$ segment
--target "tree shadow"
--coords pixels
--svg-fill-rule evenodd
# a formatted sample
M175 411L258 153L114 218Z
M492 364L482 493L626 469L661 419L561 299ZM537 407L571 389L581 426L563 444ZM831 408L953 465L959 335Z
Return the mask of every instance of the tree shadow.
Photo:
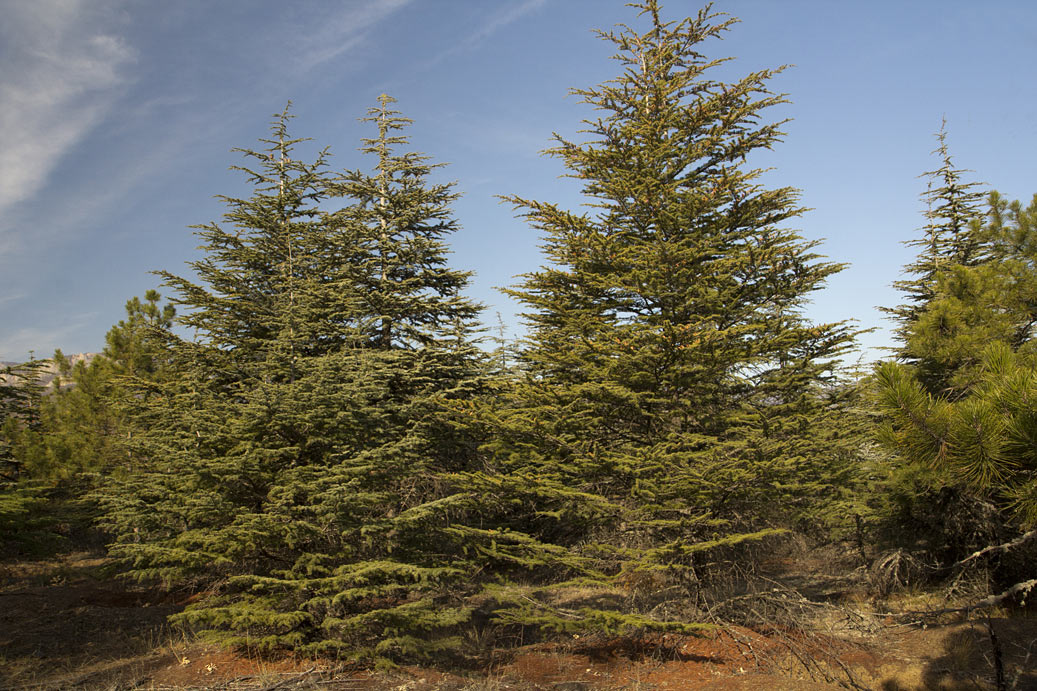
M42 562L5 563L0 599L0 648L3 652L0 668L0 686L15 682L47 685L52 677L62 677L84 668L115 666L142 656L153 656L156 650L167 646L173 635L167 623L167 616L183 609L169 594L157 589L133 585L111 577L103 567L103 559L95 555L78 555Z
M607 662L620 658L635 662L642 662L648 660L657 660L704 663L710 662L719 663L723 661L719 655L689 653L682 650L682 644L686 641L686 637L677 637L669 638L655 633L642 636L625 636L593 641L571 647L572 652L585 655L593 662Z
M1002 686L998 687L995 649L985 621L976 621L963 628L952 631L943 639L941 653L929 659L921 673L921 686L905 685L895 680L886 680L881 687L884 691L973 691L984 689L1037 690L1037 620L1030 618L992 618L991 624L1000 649L1003 674Z

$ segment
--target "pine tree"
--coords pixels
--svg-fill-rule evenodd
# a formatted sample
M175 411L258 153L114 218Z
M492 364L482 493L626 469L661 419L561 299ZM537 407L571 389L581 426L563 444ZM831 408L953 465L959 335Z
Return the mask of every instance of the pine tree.
M1008 327L1001 338L1014 350L1032 348L1032 343L1037 332L1037 302L1034 298L1037 293L1037 194L1025 206L1017 200L1010 203L999 194L995 192L990 194L988 221L983 233L989 248L989 259L983 263L992 281L999 285L997 301L990 303L1000 314L1009 315Z
M1032 230L1034 205L1026 209L1018 202L1009 203L996 192L991 192L984 224L974 220L971 235L977 238L972 243L983 248L981 257L971 262L949 259L934 276L928 299L911 308L914 312L913 320L901 328L901 359L912 365L926 389L935 395L953 398L965 395L981 376L981 354L989 343L1000 342L1017 351L1033 337L1035 312L1031 295L1035 285Z
M130 375L147 380L161 376L162 362L161 354L145 345L153 339L147 332L168 327L172 308L158 308L159 294L149 290L144 304L137 297L127 303L127 319L109 330L106 351L91 358L69 359L58 349L51 361L34 360L11 370L19 385L10 389L12 406L5 424L0 424L0 456L9 462L11 484L0 488L0 520L6 540L23 552L35 552L60 544L69 536L85 533L96 517L96 507L89 497L100 476L125 470L124 436L129 432L121 409L129 392L125 381ZM43 387L44 366L53 363L58 374Z
M40 445L39 440L43 431L42 413L45 403L46 388L41 380L49 361L36 359L30 350L30 359L24 363L4 366L0 371L0 551L3 555L37 553L63 540L56 530L55 509L52 499L53 488L49 483L39 481L36 461Z
M516 604L504 619L570 629L693 628L692 624L639 610L637 593L664 592L664 585L695 583L715 555L771 534L806 510L832 481L840 432L824 422L839 355L852 346L852 329L845 324L810 324L801 313L809 295L841 266L820 261L813 244L782 226L802 212L793 188L766 189L746 160L779 142L781 123L767 123L763 113L785 100L765 87L777 70L764 70L727 84L712 76L723 60L705 57L703 43L722 37L734 20L719 21L708 9L678 22L663 22L655 0L634 4L650 25L643 33L624 26L600 36L617 47L621 76L596 88L573 91L600 114L584 123L591 140L578 144L559 137L552 152L582 184L590 211L569 211L550 203L514 197L510 200L543 236L548 265L508 292L526 305L530 334L521 362L528 376L511 391L504 410L491 415L497 438L489 450L512 484L515 522L543 546L536 560L558 580L627 590L630 597L565 616L550 604L568 584L523 594L539 604ZM547 547L568 549L574 558L560 565Z
M160 378L165 359L165 353L161 338L172 326L176 311L172 304L160 305L161 295L155 290L147 290L143 301L138 297L131 298L125 305L126 319L121 320L108 331L103 355L115 366L120 375L148 379Z
M894 456L895 517L916 527L912 532L928 539L927 549L941 559L953 560L1010 534L1014 528L1034 526L1037 515L1037 456L1034 452L1035 422L1031 413L1034 396L1034 341L1037 307L1033 299L1037 284L1037 197L1027 208L992 192L986 225L975 229L985 249L982 259L973 264L955 263L939 270L931 298L919 308L916 319L904 330L905 350L916 354L913 363L882 363L877 376L878 408L884 418L883 439ZM941 514L928 521L932 506L948 507L952 518Z
M1014 510L1023 528L1037 526L1037 419L1033 404L1037 397L1037 378L1033 353L1016 353L1003 342L995 342L982 350L982 375L965 398L954 400L932 396L908 368L892 363L883 363L878 370L882 409L887 416L883 433L889 447L896 450L910 463L937 471L945 482L958 485L1001 508Z
M256 166L243 169L256 186L249 199L228 199L227 225L202 226L206 256L193 265L202 283L163 273L185 310L178 323L198 330L196 341L170 340L172 376L140 397L137 472L110 488L105 498L108 524L118 537L113 549L136 577L209 584L214 593L179 618L201 629L253 645L386 658L424 654L457 644L452 631L471 614L455 584L473 573L453 523L474 500L450 478L470 465L475 445L453 411L480 389L481 357L470 336L477 307L461 295L469 275L446 267L443 239L457 227L448 208L455 197L450 186L429 181L433 167L422 154L396 152L408 142L400 132L407 123L384 96L369 116L379 132L361 150L377 157L374 175L352 172L336 177L325 172L323 153L314 164L297 161L284 113L276 119L266 150L243 152ZM345 203L339 211L326 210L339 198Z
M21 463L14 455L11 446L21 427L25 409L25 391L19 385L23 378L20 368L7 364L0 373L0 476L5 480L14 480L19 476Z
M164 357L159 336L171 326L174 311L171 305L159 306L161 295L150 289L142 302L137 296L126 303L127 318L112 327L106 335L107 344L103 352L89 359L70 360L59 349L52 358L58 369L49 394L41 400L39 427L31 439L26 438L19 451L29 474L36 479L67 482L84 473L108 473L117 471L127 457L121 441L130 430L126 426L124 407L137 404L127 399L138 389L132 381L153 382L163 377Z

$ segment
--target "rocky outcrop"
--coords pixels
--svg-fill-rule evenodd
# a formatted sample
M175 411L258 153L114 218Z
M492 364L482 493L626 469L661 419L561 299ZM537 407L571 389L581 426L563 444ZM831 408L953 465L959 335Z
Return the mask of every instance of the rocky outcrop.
M39 383L49 390L60 375L58 363L52 358L45 361L39 370ZM100 353L78 353L76 354L68 354L64 356L73 368L82 361L86 366ZM10 377L3 374L9 368L16 370L26 363L0 361L0 386L7 384ZM68 384L63 382L63 386Z

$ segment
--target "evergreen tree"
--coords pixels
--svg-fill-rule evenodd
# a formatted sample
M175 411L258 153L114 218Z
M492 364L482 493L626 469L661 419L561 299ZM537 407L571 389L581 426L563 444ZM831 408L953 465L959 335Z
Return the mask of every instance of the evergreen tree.
M510 200L542 235L549 265L507 292L526 304L530 335L521 357L526 376L508 395L505 410L490 414L497 438L488 451L512 484L515 523L544 546L534 562L567 583L525 594L503 619L571 629L694 628L637 604L636 592L667 592L664 585L690 585L709 570L703 566L725 548L764 537L808 511L847 457L832 452L846 444L826 411L841 404L834 388L838 356L852 346L853 331L846 324L810 324L801 313L806 301L840 265L820 261L813 244L782 225L801 214L793 188L766 189L746 160L779 141L781 123L767 123L763 113L785 100L765 87L777 70L764 70L727 84L712 76L723 60L705 57L703 43L720 38L734 20L717 21L708 9L678 22L663 21L655 0L634 4L649 25L643 33L624 26L600 36L617 47L621 76L596 88L574 91L601 115L584 123L592 139L578 144L559 137L552 152L582 184L590 210L582 213L515 196ZM621 603L601 599L574 615L560 615L550 599L574 582L629 589ZM547 547L568 549L574 558L561 565Z
M53 488L36 479L35 458L43 428L41 410L45 404L45 387L41 380L49 361L36 359L31 352L29 361L15 365L8 365L0 369L0 553L6 555L22 553L40 553L41 549L52 546L62 539L55 530L54 508L51 495Z
M951 531L941 523L931 526L942 558L952 559L1003 535L1004 529L1015 521L1033 526L1037 501L1032 493L1036 466L1030 408L1035 393L1032 375L1037 304L1033 298L1037 285L1037 197L1027 208L992 192L986 226L976 229L985 248L982 260L974 264L954 263L939 270L930 301L920 306L916 320L904 331L905 350L916 354L912 364L884 363L878 370L879 409L885 417L884 440L899 464L895 479L909 486L903 490L902 513L924 513L915 507L929 503L933 494L947 495L963 506L996 506L998 511L986 511L984 518ZM958 514L976 513L959 508Z
M914 369L926 389L934 395L954 398L965 395L981 377L981 356L988 343L1002 342L1014 350L1025 347L1032 338L1037 314L1032 297L1037 281L1035 277L1033 237L1034 203L1027 208L1016 202L1010 204L994 191L990 196L985 226L974 222L973 234L980 238L975 242L983 247L983 258L973 263L949 261L935 274L930 298L917 306L914 321L906 325L901 334L903 357Z
M467 284L470 274L450 269L446 264L446 249L441 239L456 229L457 223L451 218L449 204L457 198L448 185L430 183L427 178L437 166L428 163L428 157L414 152L397 153L396 149L408 142L402 131L412 122L389 107L396 101L383 93L376 108L372 108L363 120L377 127L377 137L364 139L361 152L377 159L373 175L354 170L343 175L333 192L353 202L339 212L337 220L348 228L362 228L359 239L363 253L357 261L352 277L362 298L359 313L378 317L367 327L369 344L384 350L418 348L434 341L435 336L449 331L458 323L471 323L479 308L460 296L460 290Z
M1037 194L1025 206L1017 200L1010 203L995 191L989 198L988 222L984 230L984 238L989 248L989 259L983 265L992 282L998 285L996 301L989 303L1000 314L1009 316L1006 330L1000 338L1013 349L1031 349L1037 330L1037 274Z
M40 380L44 368L48 365L49 361L36 359L30 351L30 359L24 363L5 366L0 372L0 480L18 480L26 469L24 449L39 432L42 402L45 388Z
M3 525L4 540L22 552L35 552L63 543L68 536L86 533L96 517L96 506L89 497L100 476L126 471L125 435L131 432L123 412L129 392L127 380L132 377L150 381L162 376L162 354L147 344L155 342L151 331L169 328L172 307L158 308L159 293L149 291L143 304L137 297L127 303L127 319L110 329L106 351L91 358L69 359L58 349L52 359L58 374L43 388L40 377L45 361L33 360L13 370L20 380L27 378L29 389L24 384L11 390L16 396L11 400L25 403L3 425L3 453L15 471L10 479L18 480L0 489L0 521Z
M1021 528L1037 526L1037 415L1033 404L1037 399L1037 370L1033 352L1017 353L1002 342L995 342L982 350L981 375L966 397L956 400L932 396L908 367L884 362L878 371L882 410L887 418L883 433L887 444L911 464L936 472L935 482L960 487L983 500L1015 513ZM978 545L959 545L959 549L972 549Z
M124 408L137 403L128 399L137 389L132 381L153 382L163 377L164 359L160 335L170 328L174 311L171 305L159 306L160 294L150 289L142 302L137 296L126 303L127 318L112 327L106 335L107 344L103 352L89 359L70 360L58 349L53 359L59 370L51 391L40 403L40 423L34 435L24 438L19 451L28 472L33 478L50 481L67 481L82 473L106 473L116 471L127 459L121 441L132 430L126 426Z
M470 464L475 446L463 426L454 424L448 402L462 403L480 388L481 357L469 338L477 307L460 295L469 275L446 267L443 239L457 227L448 209L455 196L449 186L429 181L433 166L420 154L396 152L408 141L400 132L406 124L384 96L369 116L379 132L362 149L378 158L373 175L350 172L336 178L325 172L323 154L313 164L296 161L286 113L276 119L265 150L243 152L256 166L243 169L256 186L249 199L228 199L227 225L202 226L206 256L193 265L202 283L163 273L185 310L178 323L198 330L195 342L170 338L172 375L139 399L136 473L109 488L105 498L108 525L118 537L113 549L136 577L209 584L213 595L184 613L180 619L240 642L370 657L426 653L457 644L449 634L470 615L457 585L474 571L452 524L474 500L450 478ZM339 197L346 202L338 211L321 210Z
M20 473L20 463L13 454L11 446L21 426L21 419L24 413L25 391L18 386L22 379L20 369L7 364L0 373L0 471L4 480L15 480Z
M893 282L894 287L904 293L908 303L892 308L883 308L898 324L897 335L903 344L898 352L898 357L911 361L918 357L907 342L910 333L921 312L934 297L940 272L954 266L972 266L984 260L985 250L981 228L982 218L981 203L984 195L978 190L979 183L963 181L966 171L955 167L947 144L946 121L936 136L940 145L931 153L939 156L941 164L937 169L922 174L927 180L927 190L921 197L926 206L925 216L926 220L922 236L905 242L906 246L919 248L914 262L904 267L904 272L912 277Z
M133 298L125 304L126 319L121 320L108 331L103 355L113 364L120 375L148 379L160 379L166 355L163 345L163 336L172 326L176 311L172 304L160 305L161 295L155 290L148 290L145 294L143 303L138 296Z

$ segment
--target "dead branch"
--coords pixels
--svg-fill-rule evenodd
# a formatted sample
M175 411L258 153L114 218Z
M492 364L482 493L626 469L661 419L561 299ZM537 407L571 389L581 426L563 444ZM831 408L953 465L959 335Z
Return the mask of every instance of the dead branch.
M1037 530L1032 530L1009 542L1003 544L990 546L980 549L967 557L947 567L948 570L957 568L971 561L987 554L999 552L1005 552L1037 537Z
M284 688L289 684L299 680L303 677L310 675L316 670L316 667L312 667L308 670L300 673L293 673L288 678L267 686L261 688L259 691L274 691L275 689Z
M975 610L996 607L1013 597L1020 594L1027 595L1032 589L1037 588L1037 579L1031 579L1014 585L999 594L990 596L978 601L961 607L945 608L935 610L917 611L905 611L897 615L889 613L888 616L921 616L926 617L957 613L965 613Z

